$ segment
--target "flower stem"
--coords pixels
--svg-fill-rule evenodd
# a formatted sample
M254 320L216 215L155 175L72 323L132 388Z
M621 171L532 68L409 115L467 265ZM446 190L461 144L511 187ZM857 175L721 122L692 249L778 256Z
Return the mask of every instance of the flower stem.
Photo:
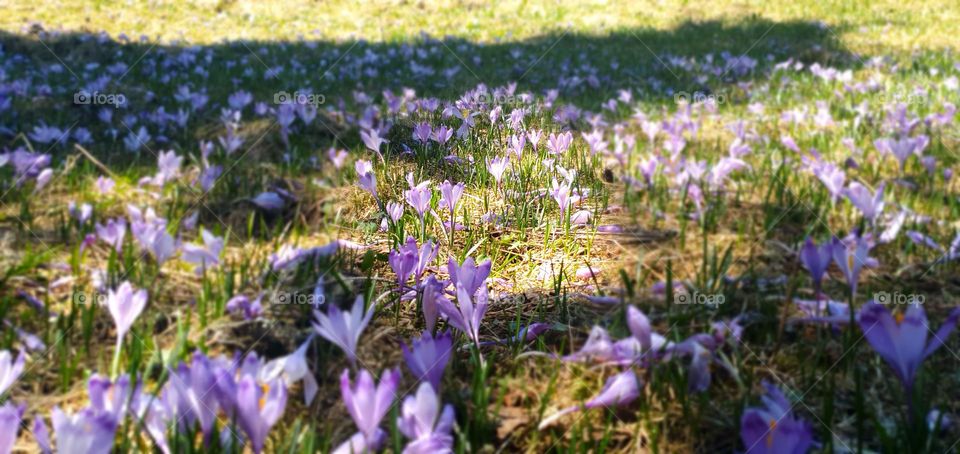
M118 377L118 373L122 348L122 338L118 338L117 344L115 350L111 366L111 377L115 379Z

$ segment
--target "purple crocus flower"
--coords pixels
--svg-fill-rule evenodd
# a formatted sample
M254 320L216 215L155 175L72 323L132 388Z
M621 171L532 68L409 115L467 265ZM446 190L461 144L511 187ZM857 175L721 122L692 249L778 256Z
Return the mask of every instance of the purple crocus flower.
M257 195L257 196L250 200L254 205L265 211L272 212L278 212L286 205L286 201L281 196L275 192L270 191L266 191Z
M49 429L41 416L39 414L34 416L34 421L32 431L35 439L42 454L50 454L53 452L50 438Z
M413 130L413 136L416 140L422 144L427 144L432 136L432 130L431 125L427 122L423 122L416 125Z
M337 170L342 168L348 156L347 151L342 149L338 150L332 147L327 151L327 157Z
M96 182L95 187L100 195L107 195L113 192L115 185L114 180L108 177L99 176Z
M439 125L433 132L432 137L438 144L442 146L452 138L454 130L450 128L443 125Z
M4 394L22 374L25 362L25 354L20 351L15 361L9 351L4 350L0 352L0 397Z
M923 361L943 345L956 326L960 315L960 308L954 309L935 334L932 340L928 343L928 334L930 330L924 309L920 305L912 304L903 312L893 315L886 306L870 301L860 311L859 323L864 335L873 348L891 367L907 391L908 397L912 390L916 374Z
M469 295L473 295L484 283L491 271L492 265L492 261L488 259L477 265L472 257L467 257L459 267L453 257L448 258L448 270L451 282L455 288L458 283L463 285Z
M401 346L405 361L409 369L418 380L428 382L435 390L439 390L444 371L452 353L452 337L449 331L434 337L429 331L425 331L419 339L413 340L410 346L403 344Z
M69 415L61 411L59 407L53 407L51 415L52 423L56 441L57 452L65 454L109 454L113 448L115 433L118 422L111 414L98 412L92 408L86 408L74 415Z
M123 218L118 218L114 219L109 219L106 223L106 225L96 224L95 229L98 237L103 241L113 246L118 253L121 252L126 231L127 224Z
M602 407L606 408L624 405L628 404L637 398L640 393L640 383L632 369L620 373L608 379L599 394L584 404L572 406L561 410L546 418L539 424L538 428L542 430L556 421L563 416L578 410L592 409Z
M383 160L380 148L384 143L389 143L389 141L381 137L376 129L371 129L369 130L364 130L360 131L360 136L365 146L370 150L375 152Z
M109 414L118 422L123 420L126 416L131 402L138 399L141 390L138 384L131 384L130 376L126 374L121 375L114 382L104 376L94 374L88 381L88 392L90 400L90 407L101 413Z
M356 352L360 336L370 321L374 312L373 308L366 309L363 297L358 295L350 311L342 311L334 304L328 304L328 309L326 314L316 310L313 312L316 319L313 325L316 332L321 336L340 347L352 364L356 364Z
M376 179L371 162L364 160L359 160L355 162L355 169L359 179L358 182L361 188L371 193L374 198L378 200Z
M389 251L388 262L394 272L397 276L397 282L399 286L399 291L402 293L406 284L410 277L414 272L417 265L418 257L418 251L415 239L411 237L397 249Z
M809 272L814 284L815 292L818 296L821 289L823 277L833 257L833 244L828 241L818 246L815 244L811 238L807 237L803 246L800 251L800 260Z
M453 184L448 181L450 180L445 180L439 187L442 196L439 204L445 207L450 211L451 216L455 215L456 207L464 191L465 187L464 183Z
M765 381L764 385L767 390L767 395L763 397L763 407L747 408L741 418L741 439L748 454L782 453L793 454L804 454L814 446L812 426L807 422L798 418L792 414L792 406L780 390Z
M813 171L815 175L824 185L827 189L833 202L836 202L844 191L844 186L846 179L846 174L842 169L832 164L818 165L813 167Z
M430 207L433 192L429 186L430 182L429 180L420 183L416 185L413 184L413 174L409 172L407 178L411 189L404 191L404 198L416 211L422 223L426 212Z
M212 436L218 410L223 410L232 416L236 406L236 391L233 371L221 368L200 352L195 352L190 364L181 362L176 369L170 371L171 380L164 389L165 399L178 413L178 427L183 430L191 429L198 423L205 438ZM211 399L204 399L209 391Z
M157 186L163 186L166 182L174 179L179 175L180 169L183 159L183 157L177 155L173 150L165 151L161 151L158 156L158 172L153 179L153 184Z
M423 287L422 307L425 323L426 331L432 333L435 327L439 309L439 301L447 299L443 292L443 285L440 284L432 274L426 280Z
M226 311L230 313L238 312L242 314L245 320L252 320L257 318L261 315L263 310L262 305L262 294L252 301L245 295L237 295L228 300L225 306Z
M410 440L403 450L404 454L424 454L451 453L454 441L452 432L455 421L455 415L453 407L449 404L443 406L435 389L431 387L427 382L420 384L415 395L407 396L402 403L401 415L397 420L397 426L400 432Z
M11 453L17 437L24 410L24 407L15 405L10 402L0 406L0 453Z
M296 350L288 355L272 360L264 365L259 372L261 381L270 382L282 376L285 384L291 384L302 380L304 388L304 399L305 405L310 405L318 390L318 385L314 376L308 365L306 355L315 335L311 334Z
M899 163L901 171L904 169L906 161L910 156L916 154L919 158L930 141L925 135L912 138L908 137L899 138L899 140L891 138L883 138L875 140L874 144L877 149L883 153L890 154L896 158Z
M856 294L860 273L863 267L868 264L870 257L868 256L870 247L868 242L863 236L857 236L853 242L846 242L834 237L831 249L834 260L843 273L850 288L852 296Z
M187 262L197 265L195 272L200 276L205 269L214 267L219 264L220 256L224 246L224 241L223 237L218 237L214 235L206 229L201 229L201 236L204 244L186 244L183 246L182 259Z
M237 385L237 392L236 399L238 422L250 441L253 451L258 454L262 451L268 434L271 428L277 423L284 413L287 397L286 385L281 378L261 385L251 376L247 375L242 377Z
M503 157L496 157L490 160L487 167L499 187L501 185L503 176L509 164L509 159L508 155Z
M372 450L377 450L385 437L384 431L379 427L382 420L389 411L394 401L396 392L401 377L399 369L388 369L384 371L379 383L376 387L371 373L363 369L359 373L354 387L351 383L349 370L344 369L340 379L341 394L346 408L359 430L364 435L366 446Z
M564 133L556 134L552 133L548 136L547 145L547 150L558 157L567 151L572 143L573 136L569 131Z
M552 189L549 193L559 205L561 221L563 219L566 211L570 204L570 190L571 192L570 184L565 180L561 185L555 177L552 182Z
M864 217L871 223L883 212L884 203L883 199L885 183L878 186L875 193L871 193L866 187L858 182L853 182L844 190L844 194L857 209L860 210Z
M135 321L144 309L147 302L147 293L144 289L137 290L128 282L124 281L116 290L112 290L108 292L106 304L115 323L117 331L117 341L118 349L122 341L124 336L130 329Z
M404 210L403 205L397 202L392 201L387 203L386 207L386 211L388 216L394 223L398 222L403 215Z
M464 333L479 347L480 343L479 331L482 319L487 309L489 299L486 285L482 284L475 293L469 293L462 282L456 282L457 302L456 307L448 300L438 300L438 306L440 310L447 318L448 323Z

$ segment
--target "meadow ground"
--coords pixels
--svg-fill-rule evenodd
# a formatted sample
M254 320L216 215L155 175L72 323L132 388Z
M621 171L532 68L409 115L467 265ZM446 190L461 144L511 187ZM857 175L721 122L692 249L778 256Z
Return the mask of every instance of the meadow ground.
M960 254L956 104L960 101L960 4L953 1L357 2L328 1L0 2L0 404L0 452L190 452L956 452L960 447L960 343L955 335Z

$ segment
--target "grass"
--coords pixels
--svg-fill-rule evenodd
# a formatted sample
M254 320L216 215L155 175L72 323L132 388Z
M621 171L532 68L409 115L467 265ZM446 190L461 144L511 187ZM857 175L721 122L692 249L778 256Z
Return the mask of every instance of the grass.
M27 414L47 415L55 404L72 410L84 406L87 377L112 369L114 329L109 312L78 297L127 280L151 296L119 355L121 369L141 376L147 391L156 392L170 381L170 371L198 351L212 356L240 351L274 359L293 351L312 331L309 305L278 303L282 295L305 296L322 280L326 302L346 306L359 294L379 303L376 316L359 341L360 365L376 374L404 363L399 347L424 329L418 300L400 300L387 255L409 236L437 243L441 251L429 274L447 277L446 259L490 258L492 303L480 331L485 340L508 339L530 322L548 323L552 329L535 341L482 348L483 360L462 334L444 381L442 400L456 408L456 452L727 452L745 449L737 435L745 406L757 406L761 381L773 381L795 402L794 411L812 423L821 451L944 452L955 448L960 432L954 423L932 433L908 411L933 408L955 417L960 408L948 397L958 384L955 338L926 362L911 410L889 369L856 330L795 323L794 299L813 297L808 274L798 263L796 249L807 236L822 241L870 226L845 198L833 202L823 184L801 166L815 154L840 166L850 156L859 166L846 169L848 181L887 182L887 214L902 206L933 222L911 217L902 230L919 230L947 246L958 227L957 183L939 171L956 167L957 126L919 125L939 169L931 174L914 158L903 168L875 150L874 140L891 135L889 109L904 101L910 116L923 119L959 102L954 51L958 8L952 1L803 1L771 6L765 2L374 2L360 7L350 2L16 2L0 18L0 47L9 58L0 70L12 106L0 112L0 146L52 154L55 177L43 191L15 181L10 165L3 167L0 318L44 340L8 400L27 403ZM623 318L629 304L643 309L659 333L677 343L737 316L746 327L741 342L727 338L717 347L708 390L694 393L686 358L638 369L644 384L637 402L621 408L576 413L541 431L536 425L555 410L590 400L619 368L555 360L581 347L593 325L604 326L615 340L631 334ZM338 348L320 339L309 350L310 369L320 384L316 401L304 406L299 385L293 386L284 417L271 433L268 452L312 452L336 447L355 431L341 400L338 378L349 363ZM922 295L934 328L957 303L956 265L901 235L871 252L881 265L864 271L854 309L879 292ZM95 223L127 215L129 205L153 207L183 243L199 242L199 233L181 223L191 217L227 242L219 265L200 274L180 258L157 264L129 235L120 253L101 243L82 245ZM652 145L642 127L644 119L688 127L683 155L709 172L730 149L736 123L743 122L752 151L722 190L697 195L661 168L648 184L637 166L653 152L667 154L665 133ZM493 124L483 111L472 131L444 146L419 144L411 134L420 121L459 128L464 121L440 112L391 115L385 90L453 102L482 83L505 116ZM241 88L272 108L276 92L309 91L325 97L315 121L296 120L288 135L273 117L246 107L235 132L246 139L237 152L202 158L197 144L227 135L222 111L229 96ZM439 189L423 224L409 206L399 220L387 223L380 204L358 186L353 161L371 160L381 201L403 201L409 171L416 180L464 182L466 188L453 219L466 228L450 233ZM543 141L512 162L512 173L499 186L484 164L510 148L509 112L528 106L524 129L573 130L571 150L553 158ZM364 245L278 271L269 258L283 245L323 246L338 238ZM76 90L97 86L102 75L110 75L97 91L123 94L129 102L104 123L92 107L73 104ZM392 123L381 159L363 146L358 119L372 109ZM85 146L39 144L28 135L40 123L71 130L87 128L96 139ZM170 148L184 158L183 175L157 189L137 183L156 172L157 153ZM210 102L179 125L152 119L187 107L176 98L181 86L206 93ZM557 166L577 171L570 188L583 197L561 217L558 205L546 191L565 178ZM252 322L227 312L227 301L237 294L263 298L264 316ZM249 199L268 189L294 195L279 211L257 210ZM191 434L171 430L177 452L236 449L217 444L202 447ZM220 164L225 172L210 192L194 185L201 167ZM833 267L823 291L841 302L849 290L840 271ZM593 154L584 135L597 127L617 154ZM679 283L692 295L723 299L719 305L676 304ZM93 205L93 219L80 223L67 212L68 201ZM394 408L384 423L395 451L403 446ZM152 137L131 153L123 142L146 124ZM347 165L338 170L325 158L328 147L348 149ZM117 437L120 452L149 443L144 433ZM94 181L109 170L118 186L101 196ZM21 349L25 342L10 328L0 339L6 350ZM826 101L833 125L816 126L817 101ZM630 88L633 98L605 111L600 105ZM811 74L813 63L842 73L838 80ZM601 113L566 123L557 112ZM17 446L32 450L34 434L25 429ZM582 228L570 219L581 209L592 215ZM495 97L489 92L513 82L517 92ZM416 386L405 369L401 398ZM795 124L781 116L801 111L809 118ZM776 65L788 60L805 64L803 71ZM741 55L754 58L755 68L739 67ZM782 139L789 135L802 151L792 152ZM34 297L48 314L23 304ZM696 107L678 101L681 96L696 97Z

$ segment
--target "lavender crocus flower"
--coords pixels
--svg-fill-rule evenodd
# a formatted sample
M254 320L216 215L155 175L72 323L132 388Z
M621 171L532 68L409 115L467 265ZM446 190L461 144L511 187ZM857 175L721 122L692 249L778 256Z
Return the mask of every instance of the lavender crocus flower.
M547 149L553 154L559 156L567 151L572 143L573 136L569 131L564 133L556 134L552 133L548 136L547 145Z
M296 350L288 355L272 360L264 365L259 372L260 380L264 382L270 382L282 376L285 384L291 384L302 380L304 388L304 403L309 406L318 391L318 384L307 362L306 353L314 338L312 333Z
M582 405L576 405L563 409L544 419L537 428L542 429L552 424L564 415L580 410L592 409L602 407L606 408L624 405L628 404L637 398L640 392L640 383L632 369L620 373L608 379L599 394Z
M383 158L379 148L385 143L389 143L389 141L381 137L376 129L372 129L370 130L364 130L360 131L361 138L364 144L369 150L374 151L382 160Z
M509 156L502 157L496 157L490 160L487 167L496 182L498 187L501 185L503 176L509 164Z
M884 204L883 197L885 184L882 184L876 189L875 193L871 193L865 186L857 182L853 182L844 190L844 194L857 209L861 211L865 219L872 223L880 215L883 210Z
M330 161L334 166L334 168L338 170L342 168L348 156L347 150L338 150L331 147L327 152L327 156Z
M224 241L223 237L218 237L214 235L206 229L201 229L201 236L204 244L186 244L183 246L182 259L187 262L197 265L195 269L196 274L201 275L205 269L214 267L219 264L220 256L224 246Z
M833 202L837 201L843 192L846 179L846 174L842 169L832 164L826 164L824 165L814 166L813 171L815 175L824 185L827 189Z
M960 308L954 309L928 344L928 334L930 330L924 309L920 305L912 304L902 313L894 315L885 306L870 300L860 311L859 323L864 335L873 348L889 365L900 380L909 395L912 391L916 374L924 360L942 346L955 328L960 317Z
M439 390L444 371L452 353L452 337L449 331L434 337L429 331L425 331L419 339L413 340L410 346L402 343L401 347L406 364L415 377L419 380L429 383L435 390Z
M447 318L448 323L465 334L479 347L480 343L479 331L482 319L488 307L488 294L486 285L482 284L475 293L469 293L462 282L456 282L457 302L456 307L448 300L438 300L438 306L440 310Z
M327 314L314 310L315 321L313 327L318 334L338 346L343 350L351 364L356 364L356 352L360 336L370 321L374 312L373 308L366 309L363 297L358 295L350 311L342 311L334 304L328 304Z
M342 397L347 410L360 432L364 435L366 446L372 450L377 450L384 439L383 430L379 427L382 420L389 411L394 401L396 392L401 376L398 369L388 369L384 371L379 383L375 385L372 375L364 369L359 372L355 386L351 383L349 370L344 369L340 379L340 384Z
M358 182L361 188L371 193L374 198L378 200L376 179L371 162L364 160L358 160L355 164L355 169L359 179Z
M857 236L853 242L849 244L835 237L831 246L833 258L843 273L850 288L852 295L856 295L860 273L863 267L868 264L870 257L868 256L870 247L868 242L863 236Z
M432 274L426 280L423 287L422 308L427 333L428 332L434 332L435 326L439 311L439 301L447 299L443 292L443 287Z
M445 145L452 137L454 130L450 128L443 125L439 125L433 132L432 139L437 142L441 146Z
M768 393L763 398L764 407L747 408L741 418L741 439L748 454L782 453L797 454L804 454L814 446L812 426L807 422L798 418L791 413L792 406L779 389L768 383L763 383Z
M450 180L445 180L439 187L442 196L440 201L440 205L445 206L450 212L451 216L455 215L456 207L464 191L465 187L464 183L453 184L448 181Z
M809 272L813 281L815 293L818 295L822 287L822 280L833 257L833 243L827 241L818 246L815 244L811 238L807 237L803 246L800 251L800 260Z
M117 331L117 342L118 348L122 342L123 338L145 307L147 300L147 293L144 289L137 290L128 282L123 282L116 290L112 290L108 292L106 304L115 323Z
M96 182L95 187L100 195L107 195L113 192L115 185L114 180L108 177L99 176Z
M281 378L261 385L250 375L242 377L237 385L237 394L236 399L238 422L250 441L253 451L258 454L262 451L268 434L271 428L277 423L284 413L287 397L286 385Z
M126 231L127 224L123 218L118 218L114 219L109 219L106 223L106 225L96 224L95 229L98 237L103 241L113 246L118 253L121 252Z
M109 454L113 448L115 433L118 422L111 414L98 412L92 408L86 408L74 415L69 415L61 411L59 407L54 407L51 414L52 423L55 435L57 452L64 454Z
M409 173L407 177L410 186L409 190L404 191L405 200L415 209L422 223L426 212L430 207L432 195L432 191L429 186L430 182L429 180L420 183L416 185L413 184L413 174Z
M390 251L388 257L388 262L394 272L397 276L397 281L399 290L402 294L410 277L413 273L418 261L418 251L416 242L411 236L408 241L395 250Z
M400 432L410 440L403 450L403 454L428 454L451 453L454 441L452 432L455 421L455 415L453 407L449 404L443 406L435 389L425 382L420 384L415 395L407 396L402 403L401 415L397 420L397 426Z
M225 310L230 313L234 313L238 312L242 314L245 320L252 320L257 318L261 315L263 310L261 301L262 299L262 295L251 301L250 298L245 295L237 295L228 300L225 306Z
M32 430L35 439L42 454L50 454L53 452L50 438L49 429L41 416L39 415L35 415Z
M0 407L0 453L8 454L12 452L13 447L15 443L20 426L24 410L24 406L18 406L8 402Z
M6 350L0 351L0 397L4 394L22 374L25 362L25 354L21 351L14 360L11 353Z
M282 209L286 204L285 200L277 193L270 191L264 191L249 201L264 211L276 212Z
M404 210L403 205L397 202L392 201L387 203L386 207L386 211L388 216L393 223L398 222L403 215Z
M413 130L413 136L416 140L422 144L427 144L431 138L432 134L432 130L431 125L427 122L423 122L416 125Z
M463 285L469 295L473 295L484 283L491 271L492 266L492 262L489 258L477 265L472 257L467 257L459 267L453 257L448 258L448 271L452 283L455 288L458 283Z
M550 193L559 206L561 220L564 219L564 215L570 204L570 190L571 192L570 184L565 180L561 185L555 177L552 182L552 189Z

